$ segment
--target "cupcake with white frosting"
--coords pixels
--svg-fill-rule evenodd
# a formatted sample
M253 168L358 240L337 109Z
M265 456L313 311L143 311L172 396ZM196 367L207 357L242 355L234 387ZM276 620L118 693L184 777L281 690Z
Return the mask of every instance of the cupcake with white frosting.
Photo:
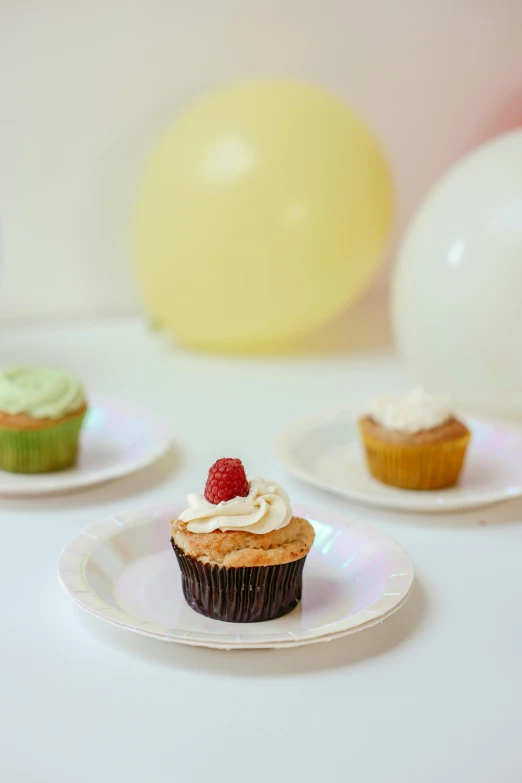
M460 475L471 434L467 427L455 416L448 396L427 393L424 389L416 389L404 397L385 397L372 400L367 407L366 413L359 421L359 428L364 445L369 469L373 477L385 484L405 489L418 490L430 490L446 488L455 484Z
M70 374L59 369L35 367L13 367L0 371L0 469L20 473L44 473L68 468L74 464L77 456L80 431L87 409L84 392L79 382Z
M217 461L210 470L204 494L191 494L188 498L189 506L178 519L171 522L172 544L180 566L184 596L194 610L211 618L233 622L255 622L273 619L292 611L301 599L303 570L306 557L313 543L315 531L307 520L294 516L288 495L276 482L256 476L247 478L241 460L224 458Z

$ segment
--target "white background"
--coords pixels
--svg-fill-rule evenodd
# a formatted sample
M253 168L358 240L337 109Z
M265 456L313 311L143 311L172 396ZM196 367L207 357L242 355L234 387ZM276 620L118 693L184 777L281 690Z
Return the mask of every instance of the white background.
M2 363L50 362L75 370L90 391L128 398L163 416L177 446L169 457L137 476L72 495L30 500L1 500L0 595L0 779L6 783L196 783L356 781L360 783L520 783L522 702L520 597L522 593L520 502L452 516L419 516L361 509L287 479L274 462L274 439L292 417L348 404L358 410L371 395L404 390L408 384L391 355L379 352L382 313L378 307L343 332L343 345L328 341L329 353L310 355L255 360L208 357L173 350L148 334L138 320L36 328L4 326L0 334ZM193 95L237 76L280 75L310 78L335 90L364 115L382 139L393 164L399 185L401 226L436 175L467 148L522 116L522 3L518 0L285 0L0 0L0 319L126 311L138 306L132 282L128 228L132 196L145 152L164 125ZM94 618L81 618L59 589L55 564L62 545L88 523L122 509L178 500L202 486L210 463L223 454L242 457L250 468L283 481L294 501L330 507L365 519L393 535L410 554L417 574L416 588L406 606L384 624L339 642L291 651L224 652L178 648L106 628ZM374 355L340 355L348 347Z
M0 9L0 320L30 316L129 311L139 303L133 283L129 227L133 196L144 157L159 133L186 103L205 90L238 77L277 75L309 79L336 92L362 114L382 141L394 168L399 194L399 229L438 174L462 153L486 137L522 119L522 3L518 0L374 0L364 3L357 0L72 0L1 0Z
M177 447L172 454L140 474L83 492L47 498L1 500L0 595L0 779L5 783L337 783L521 783L522 685L520 604L522 593L522 501L455 515L419 515L361 508L289 479L274 461L274 439L294 416L350 405L358 411L372 394L405 390L407 384L394 359L387 354L253 359L207 357L168 349L146 334L140 321L121 321L112 324L3 330L1 349L23 360L42 355L80 372L91 390L136 401L163 417ZM348 525L353 514L393 536L409 553L417 575L412 595L404 607L380 625L335 642L291 650L223 651L186 648L136 636L80 613L60 590L55 567L61 547L87 524L123 510L183 500L188 492L202 490L209 465L219 456L241 456L250 471L272 475L286 487L294 502L341 511Z

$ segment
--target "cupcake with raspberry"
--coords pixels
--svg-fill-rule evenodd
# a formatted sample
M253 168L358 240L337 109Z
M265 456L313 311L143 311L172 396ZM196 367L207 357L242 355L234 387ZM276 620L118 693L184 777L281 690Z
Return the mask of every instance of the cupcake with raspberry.
M0 372L0 470L18 473L43 473L61 470L72 466L76 461L80 432L87 410L87 405L82 387L75 377L61 369L48 367L11 367Z
M360 418L359 427L366 454L368 466L372 476L381 482L398 488L414 490L432 490L450 487L457 482L461 472L471 434L467 427L453 413L448 395L428 394L424 389L415 389L405 397L384 397L373 400L367 407L366 415Z
M210 618L237 623L256 622L274 619L292 611L301 600L303 567L314 538L313 528L307 520L294 516L288 495L276 482L257 476L247 477L242 462L238 459L223 458L217 461L210 469L203 495L193 494L188 496L189 507L175 520L171 521L172 543L181 570L183 593L188 604L196 611Z

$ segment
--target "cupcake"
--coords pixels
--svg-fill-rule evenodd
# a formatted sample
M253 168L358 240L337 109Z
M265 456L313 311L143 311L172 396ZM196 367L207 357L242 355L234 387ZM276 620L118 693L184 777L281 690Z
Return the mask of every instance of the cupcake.
M359 421L359 428L366 454L369 469L373 477L382 483L408 490L432 490L450 487L458 481L471 435L467 427L453 415L448 396L429 394L422 389L416 389L404 398L378 398L369 404L366 414Z
M79 383L74 377L59 369L32 367L13 367L0 372L0 469L17 473L44 473L68 468L75 463L78 449L79 434L87 409L83 391Z
M181 571L183 593L188 604L196 611L210 618L237 623L256 622L274 619L292 611L301 600L303 567L314 538L313 528L307 520L294 516L288 494L273 481L256 476L247 478L241 460L224 458L217 461L210 469L204 495L192 494L188 496L189 508L171 522L172 543Z

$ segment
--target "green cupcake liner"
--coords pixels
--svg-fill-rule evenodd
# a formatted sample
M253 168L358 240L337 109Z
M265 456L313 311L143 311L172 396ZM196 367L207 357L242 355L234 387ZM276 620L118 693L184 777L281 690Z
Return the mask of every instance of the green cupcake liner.
M46 473L65 469L75 464L78 448L80 430L85 416L85 411L76 416L41 429L33 430L18 430L0 427L0 470L17 473Z

